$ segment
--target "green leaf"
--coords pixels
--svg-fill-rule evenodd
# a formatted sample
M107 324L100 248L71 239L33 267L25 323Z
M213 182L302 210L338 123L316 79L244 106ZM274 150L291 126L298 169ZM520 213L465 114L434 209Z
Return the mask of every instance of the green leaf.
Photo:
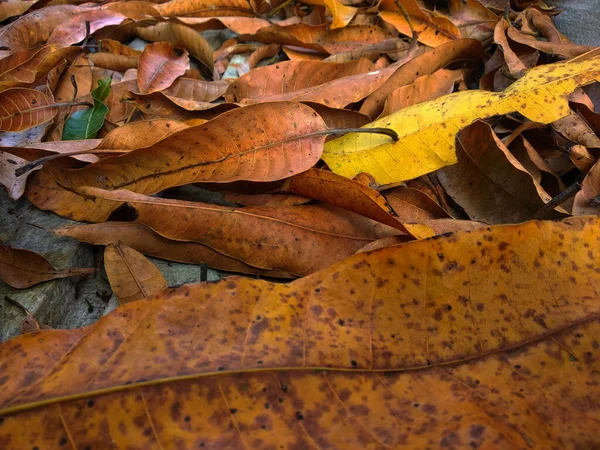
M68 119L65 124L62 137L63 140L75 140L95 138L100 129L102 128L106 114L108 113L109 109L103 102L108 96L110 92L110 88L111 78L98 80L98 87L91 92L92 97L94 101L94 107L74 112Z

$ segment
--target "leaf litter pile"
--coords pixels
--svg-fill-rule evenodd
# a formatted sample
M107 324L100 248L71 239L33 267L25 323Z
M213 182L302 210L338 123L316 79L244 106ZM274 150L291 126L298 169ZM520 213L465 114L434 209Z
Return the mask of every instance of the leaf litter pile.
M0 449L214 448L218 449L599 448L600 415L600 219L600 49L574 44L556 29L551 18L560 12L541 1L450 0L446 2L404 0L369 2L358 0L190 0L71 3L36 0L0 3L0 180L13 201L24 196L36 207L82 223L53 230L56 234L104 247L103 268L121 307L92 325L74 330L44 329L27 310L21 335L0 345ZM56 278L85 275L96 268L54 268L42 255L0 243L0 279L19 290ZM145 255L247 275L172 288ZM218 204L206 202L206 191L218 192Z

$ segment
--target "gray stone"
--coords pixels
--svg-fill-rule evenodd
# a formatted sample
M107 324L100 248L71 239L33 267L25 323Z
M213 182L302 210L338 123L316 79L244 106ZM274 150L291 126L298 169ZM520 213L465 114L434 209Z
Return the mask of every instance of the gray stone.
M0 342L18 334L25 315L20 309L4 299L8 297L22 305L31 312L38 321L53 328L67 329L84 326L94 322L118 305L106 277L102 267L92 275L62 279L42 283L27 289L15 289L0 280ZM59 227L76 223L49 212L39 210L23 197L15 202L8 198L5 189L0 188L0 240L12 247L31 250L42 255L57 269L80 267L95 267L100 260L104 247L95 247L68 237L56 236L50 231ZM161 270L170 287L201 281L201 270L200 266L172 262L151 258L152 262ZM207 280L212 281L220 279L224 274L212 269L207 270ZM201 190L193 191L197 196ZM205 195L212 198L212 193Z
M18 334L24 313L13 305L5 301L6 296L18 302L26 308L41 322L53 327L64 327L81 326L91 323L100 317L106 303L99 298L90 298L91 308L79 294L94 279L98 278L98 274L85 277L76 277L46 282L27 289L15 289L0 280L0 341ZM93 267L96 261L93 247L68 238L56 236L49 231L60 226L74 223L55 214L38 210L24 198L15 202L8 198L6 191L2 188L0 192L0 239L9 246L34 251L42 255L57 269L80 267Z
M582 1L562 0L550 0L548 3L564 10L558 15L552 18L560 32L566 35L568 39L577 44L596 46L600 46L600 0L586 0Z

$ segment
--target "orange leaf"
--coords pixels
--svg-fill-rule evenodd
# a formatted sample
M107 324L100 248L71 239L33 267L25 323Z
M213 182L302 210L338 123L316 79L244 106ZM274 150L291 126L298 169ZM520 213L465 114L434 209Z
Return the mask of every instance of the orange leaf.
M224 271L281 278L294 278L291 274L280 271L273 271L263 270L248 265L236 259L222 254L205 245L199 243L179 241L168 239L160 235L141 223L127 222L105 222L105 223L63 227L55 230L56 235L67 236L95 245L104 245L122 243L146 255L167 260L192 264L206 264L210 267Z
M157 198L122 190L109 191L90 187L82 187L77 190L84 195L125 202L137 210L137 220L168 239L203 243L223 254L240 260L249 265L263 269L283 271L302 276L328 266L350 255L371 241L383 237L398 234L394 229L341 209L320 205L284 207L256 207L234 208L202 203Z
M296 194L325 202L364 216L397 229L405 233L409 233L402 223L395 217L390 214L392 211L385 198L375 190L358 182L325 170L313 169L307 171L288 179L280 189L280 192Z
M598 359L594 357L599 328L597 260L587 254L598 251L599 220L591 218L496 227L415 242L358 255L304 279L285 284L238 278L181 287L171 294L123 306L89 327L72 330L49 330L20 336L0 346L0 358L4 367L0 395L0 442L9 442L12 448L50 447L65 440L75 448L104 446L120 428L128 431L126 441L150 448L177 442L184 448L308 448L312 447L354 449L451 447L508 448L594 447L597 441L591 432L596 421ZM576 272L556 264L564 261L579 267ZM23 432L24 426L40 432Z
M85 11L62 22L53 30L48 40L48 44L54 44L68 46L83 41L87 34L86 22L89 22L89 32L91 34L105 27L113 25L118 25L128 18L118 12L101 9L93 9Z
M129 247L119 243L106 245L104 256L104 265L111 288L118 299L120 304L123 304L148 297L165 291L168 287L167 283L159 269L140 253Z
M140 93L145 94L162 91L172 85L177 78L184 74L189 67L189 59L187 51L179 52L170 44L166 42L147 45L139 58L138 66L137 79L138 86Z
M0 131L23 131L49 121L56 115L58 111L51 98L36 89L14 88L0 93Z
M92 201L63 189L57 189L58 185L74 187L87 185L111 189L128 189L148 193L155 193L171 187L200 182L228 182L240 180L263 181L275 181L307 170L317 162L322 154L324 135L305 137L309 133L325 131L326 127L321 118L309 107L296 103L268 103L229 111L206 123L179 131L148 148L132 151L122 156L106 159L83 169L58 171L48 168L36 172L28 186L27 197L39 208L48 209L83 220L94 221L103 221L118 204L111 202Z

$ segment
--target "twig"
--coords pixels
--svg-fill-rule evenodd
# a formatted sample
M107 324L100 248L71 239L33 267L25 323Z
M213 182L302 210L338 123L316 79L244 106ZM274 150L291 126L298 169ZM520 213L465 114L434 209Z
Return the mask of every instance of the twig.
M295 0L285 0L285 1L281 3L277 6L271 10L266 13L266 17L269 18L270 18L279 11L284 8L289 4L293 2Z
M535 213L529 220L533 220L538 219L550 212L556 207L560 205L574 196L582 189L582 185L578 182L576 182L570 186L553 198Z
M86 46L91 34L90 23L87 19L85 22L86 34L82 44L82 46Z

